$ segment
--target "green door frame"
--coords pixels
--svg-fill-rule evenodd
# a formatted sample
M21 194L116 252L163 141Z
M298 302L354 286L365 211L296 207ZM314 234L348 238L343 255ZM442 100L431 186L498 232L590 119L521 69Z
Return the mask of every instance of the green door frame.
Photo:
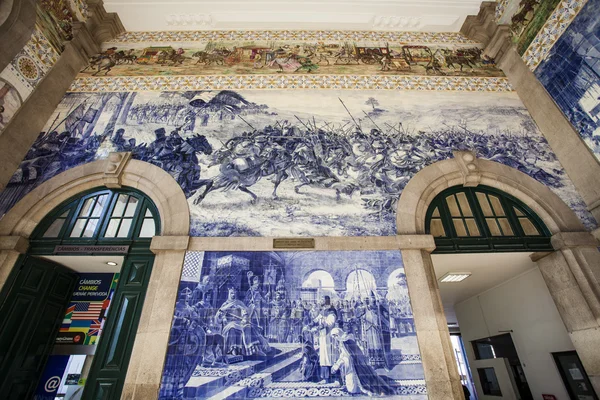
M454 186L442 191L432 200L427 209L425 221L425 230L426 234L431 234L431 221L435 218L441 220L446 235L434 237L436 248L432 253L437 254L470 253L491 252L520 252L549 251L553 250L550 240L550 232L543 222L530 208L514 197L497 189L482 184L476 187ZM501 216L508 220L514 234L510 236L493 236L485 222L489 217L485 216L476 196L476 193L489 194L498 198L506 214ZM459 236L453 224L453 218L445 199L446 197L458 193L464 193L473 214L468 217L473 219L480 233L480 236ZM514 209L519 209L523 216L529 219L538 231L539 235L529 236L524 233ZM437 209L439 213L438 218L433 215Z

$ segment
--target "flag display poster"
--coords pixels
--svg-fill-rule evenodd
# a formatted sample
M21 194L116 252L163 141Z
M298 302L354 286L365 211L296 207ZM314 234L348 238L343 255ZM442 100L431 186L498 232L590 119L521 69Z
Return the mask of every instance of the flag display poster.
M89 345L95 345L100 336L105 319L106 319L110 303L117 285L119 274L107 273L84 273L81 274L70 303L65 314L58 336L55 344Z

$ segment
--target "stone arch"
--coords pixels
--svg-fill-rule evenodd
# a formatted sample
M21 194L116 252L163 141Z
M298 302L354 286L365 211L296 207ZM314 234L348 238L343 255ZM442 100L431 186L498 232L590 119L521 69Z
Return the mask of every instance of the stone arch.
M374 287L371 287L370 290L377 292L380 288L373 272L367 269L363 268L358 268L358 269L350 271L346 276L344 284L345 289L347 294L355 289L351 288L350 280L352 276L355 281L359 279L363 280L365 279L370 280ZM366 281L362 283L369 284ZM368 291L364 293L368 295Z
M184 193L179 185L168 173L156 166L142 161L131 160L131 153L111 153L107 159L99 160L72 168L48 180L37 187L21 199L0 221L0 236L17 236L28 238L41 220L58 205L81 192L98 187L118 188L122 186L135 188L147 195L155 204L159 211L161 223L161 236L189 236L190 218L189 207Z
M483 159L478 159L473 152L455 151L454 158L434 163L420 171L412 178L404 189L398 202L397 219L397 231L398 235L407 234L425 234L425 214L430 203L438 194L447 188L460 185L469 186L485 185L495 188L511 195L520 200L540 217L552 234L563 232L583 232L585 228L575 213L553 192L546 186L518 170L499 163Z
M572 338L574 346L582 356L582 361L590 377L600 376L600 352L588 350L593 347L587 343L599 343L600 300L597 292L600 258L597 241L585 228L575 213L554 193L546 186L518 170L496 162L477 158L473 152L455 151L454 158L434 163L417 173L405 187L398 202L397 219L397 235L411 235L414 242L420 240L433 242L433 237L425 233L425 216L431 201L441 192L449 187L458 186L474 187L481 184L491 187L513 196L530 208L544 223L553 236L551 240L554 251L532 254L532 259L536 261L565 326ZM462 398L460 380L453 354L434 269L430 254L433 248L421 245L411 249L403 249L402 254L416 327L419 332L427 332L427 338L418 337L420 348L428 347L423 363L430 398ZM451 397L438 389L443 387L453 393ZM585 346L579 343L580 337L588 338ZM421 310L429 310L432 316L424 315ZM436 385L429 385L430 381L436 381ZM441 365L444 373L439 374Z
M28 250L28 239L39 222L56 207L73 196L93 188L104 187L112 188L127 187L138 189L151 199L157 207L161 221L161 235L152 238L151 249L155 254L154 264L142 310L141 322L137 329L135 344L130 359L122 395L123 398L141 398L145 396L133 394L140 386L147 390L150 385L154 393L158 392L163 363L155 360L164 360L167 346L146 346L146 338L152 336L154 342L166 343L170 333L172 314L164 309L173 310L185 255L189 241L190 215L187 200L180 186L167 172L149 163L131 159L131 153L111 153L107 158L72 168L44 182L20 200L0 221L0 290L4 285L11 272L19 262L19 256ZM152 368L152 375L159 378L148 382L147 373Z
M331 273L331 272L326 270L322 268L315 268L310 270L303 274L301 285L305 285L304 284L313 273L321 271L327 273L331 278L333 282L335 288L337 281L336 283L335 278Z

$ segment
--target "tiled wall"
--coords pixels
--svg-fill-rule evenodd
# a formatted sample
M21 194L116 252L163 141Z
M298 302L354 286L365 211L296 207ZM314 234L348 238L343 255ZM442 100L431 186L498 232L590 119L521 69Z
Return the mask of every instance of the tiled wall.
M482 93L304 90L224 90L200 91L155 92L69 93L59 106L0 198L3 212L38 184L71 167L106 157L110 151L131 151L134 158L155 164L171 174L188 198L193 236L361 236L394 235L397 201L404 187L417 172L434 162L450 158L454 150L473 150L478 157L499 162L524 172L553 190L576 211L589 227L596 226L594 221L543 137L514 93Z
M600 20L598 16L600 12L600 0L589 0L559 39L555 43L548 55L535 70L535 74L551 96L596 157L600 159Z
M327 397L344 398L359 395L385 395L417 400L426 398L426 387L403 265L399 252L340 251L330 252L188 252L185 260L159 395L160 399L204 398L217 394L222 398L274 398Z

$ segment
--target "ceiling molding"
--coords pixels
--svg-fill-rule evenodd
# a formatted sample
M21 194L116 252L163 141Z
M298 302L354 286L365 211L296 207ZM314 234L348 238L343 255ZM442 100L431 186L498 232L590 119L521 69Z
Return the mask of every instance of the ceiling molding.
M165 17L167 25L180 27L183 26L192 26L196 29L202 27L213 28L215 25L215 20L211 14L169 14Z
M168 31L146 31L126 32L103 44L107 48L119 43L127 43L127 44L152 42L156 45L161 44L192 42L223 41L296 41L301 42L330 41L342 42L346 41L359 42L374 42L404 44L453 44L478 45L479 43L458 32L428 32L406 31L366 30L361 31L349 30L172 30Z
M386 30L436 32L457 32L468 15L478 14L481 1L473 0L455 0L451 1L437 0L412 1L402 0L375 0L353 1L332 0L312 1L290 0L235 1L231 0L209 1L122 0L105 0L104 5L108 12L117 12L128 31L169 31L175 27L179 30L226 29L241 30L261 29L306 30Z

